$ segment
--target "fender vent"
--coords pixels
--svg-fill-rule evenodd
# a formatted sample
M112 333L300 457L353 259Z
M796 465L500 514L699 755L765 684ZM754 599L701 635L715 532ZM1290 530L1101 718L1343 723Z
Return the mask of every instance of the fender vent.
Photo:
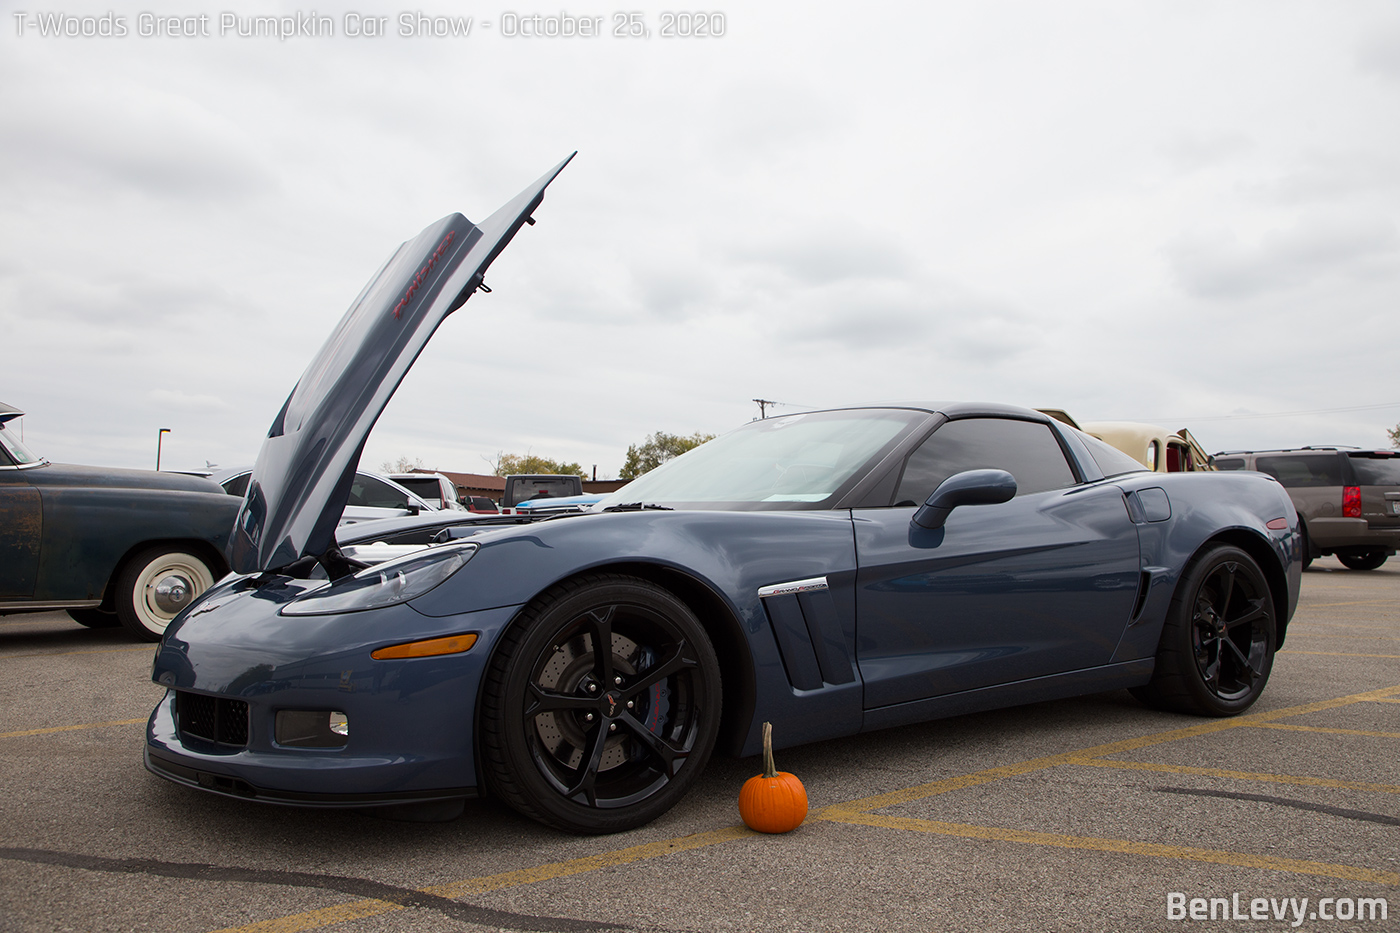
M246 747L248 743L248 705L246 701L210 696L182 691L176 691L176 713L179 731L182 735L226 746Z

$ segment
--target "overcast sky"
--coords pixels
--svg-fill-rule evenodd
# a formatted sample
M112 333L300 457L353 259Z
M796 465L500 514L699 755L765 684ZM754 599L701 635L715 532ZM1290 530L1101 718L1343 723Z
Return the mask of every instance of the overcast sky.
M649 37L614 38L614 7L569 5L570 14L601 16L601 37L507 37L508 14L559 14L560 5L355 5L389 34L349 37L340 11L329 34L293 37L220 35L221 5L152 1L156 17L207 11L209 37L142 37L136 12L120 13L126 36L43 36L40 15L102 16L113 6L0 1L0 399L25 410L25 442L54 461L151 468L163 426L165 468L246 465L303 369L372 273L402 241L453 210L480 220L576 148L580 152L487 278L490 287L445 322L381 418L365 450L366 467L404 456L441 469L483 473L499 450L567 459L615 476L629 446L652 432L723 432L758 415L754 397L786 403L780 412L881 399L981 399L1067 409L1080 420L1130 419L1189 427L1208 449L1335 443L1388 447L1384 428L1400 422L1400 5L1384 2L749 3L723 7L723 36L661 38L659 11L642 13ZM472 15L468 37L399 37L400 13ZM310 14L311 5L246 3L239 16Z

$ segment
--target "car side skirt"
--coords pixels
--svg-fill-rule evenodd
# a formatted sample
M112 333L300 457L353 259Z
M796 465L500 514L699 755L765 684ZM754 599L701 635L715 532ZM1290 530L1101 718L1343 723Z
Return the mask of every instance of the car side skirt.
M929 720L1143 685L1150 681L1155 662L1151 657L981 688L878 708L865 710L862 732L870 731Z

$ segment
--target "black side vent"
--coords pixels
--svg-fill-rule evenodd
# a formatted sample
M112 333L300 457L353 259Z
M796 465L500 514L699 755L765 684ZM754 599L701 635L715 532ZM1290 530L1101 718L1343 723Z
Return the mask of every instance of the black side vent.
M819 689L824 683L834 685L852 682L855 678L849 652L842 634L835 604L829 592L822 590L794 595L774 595L763 599L789 680L793 687L804 690Z
M176 695L176 712L179 730L183 735L222 745L246 748L248 741L248 705L245 701L179 691Z

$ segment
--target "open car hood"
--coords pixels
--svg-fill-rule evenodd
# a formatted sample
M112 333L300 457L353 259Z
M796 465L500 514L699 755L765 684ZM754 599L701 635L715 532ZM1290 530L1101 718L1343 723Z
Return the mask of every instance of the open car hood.
M572 154L479 225L456 213L442 219L399 248L359 295L295 386L263 442L226 551L232 570L242 573L277 570L303 558L316 558L329 565L338 559L334 532L347 500L364 442L380 414L441 321L480 288L487 268L542 201L544 190L571 158Z

